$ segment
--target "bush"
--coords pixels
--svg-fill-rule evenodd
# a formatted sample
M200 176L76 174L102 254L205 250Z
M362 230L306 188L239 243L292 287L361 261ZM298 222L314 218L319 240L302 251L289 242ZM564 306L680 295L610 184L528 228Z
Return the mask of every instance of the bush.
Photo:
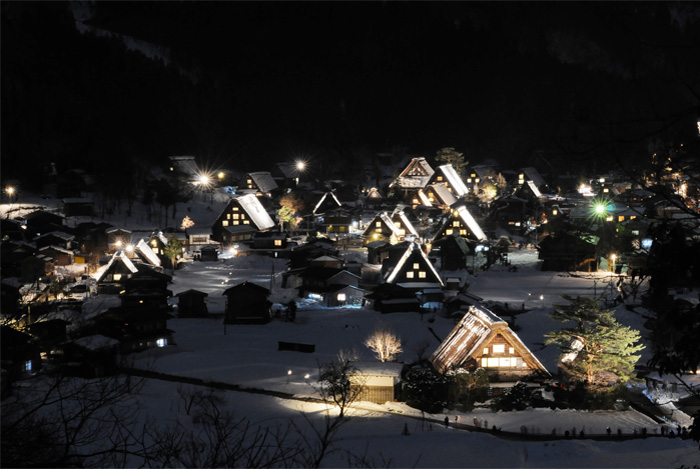
M405 403L410 406L429 413L439 413L446 405L447 390L445 377L440 374L429 364L421 365L415 366L406 372L404 379L403 394Z

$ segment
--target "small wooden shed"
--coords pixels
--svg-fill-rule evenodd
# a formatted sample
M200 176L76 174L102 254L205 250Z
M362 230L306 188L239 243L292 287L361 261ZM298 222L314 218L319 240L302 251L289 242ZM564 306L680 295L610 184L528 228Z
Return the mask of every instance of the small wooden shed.
M208 295L207 293L191 289L190 289L179 293L175 295L178 297L178 317L205 317L208 315L208 311L205 299Z
M224 323L228 324L241 323L268 323L271 319L271 304L268 300L271 290L250 282L246 281L224 291L223 295L226 297L226 302Z

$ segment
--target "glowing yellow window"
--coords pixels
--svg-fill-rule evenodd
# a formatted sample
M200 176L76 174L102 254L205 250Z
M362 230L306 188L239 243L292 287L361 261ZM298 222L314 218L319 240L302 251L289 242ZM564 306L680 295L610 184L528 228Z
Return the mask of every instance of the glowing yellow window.
M499 367L512 367L516 366L515 359L509 358L499 358Z
M236 220L237 221L233 221L233 225L239 225L240 223L240 222Z
M231 219L231 214L226 214L226 219L229 220Z
M282 240L274 240L274 245L277 246L282 246Z
M237 214L233 214L233 218L234 220L238 220L240 216L240 214L236 213Z
M413 279L414 277L414 272L412 271L407 271L406 273L406 277L410 279Z
M419 263L413 263L413 269L417 270L417 268L418 270L420 266Z
M483 350L483 354L486 355L490 354L489 353L489 349L488 348L484 348Z
M623 215L619 216L618 217L618 221L621 222L625 220L625 216L621 216Z
M462 229L459 231L460 235L465 236L467 235L467 231L466 229Z
M487 367L498 367L499 363L499 358L491 357L489 358L487 358Z
M232 210L235 211L239 211L239 207L233 207Z
M438 176L437 179L437 181L443 181L443 176Z
M467 183L472 183L472 178L468 178L467 181Z
M493 354L500 353L504 353L505 351L505 345L503 344L496 344L492 345Z
M223 220L222 222L222 226L226 227L227 226L229 225L229 221L227 220Z
M249 220L244 220L243 223L247 225L251 223L250 222Z
M423 279L426 278L426 272L424 271L420 271L419 274L419 278Z
M509 350L509 354L514 354L515 352L514 348L512 347L510 347Z
M476 178L475 181L475 183L479 183L480 182L480 178Z
M119 281L121 278L121 274L114 274L113 276L113 280L115 281Z
M452 226L455 227L460 227L460 221L458 220L454 220Z
M447 229L445 232L446 235L450 235L453 234L454 230L453 232L453 229Z
M375 223L375 227L380 228L381 228L381 223L382 222L378 221Z
M613 216L611 215L606 217L606 221L613 221Z

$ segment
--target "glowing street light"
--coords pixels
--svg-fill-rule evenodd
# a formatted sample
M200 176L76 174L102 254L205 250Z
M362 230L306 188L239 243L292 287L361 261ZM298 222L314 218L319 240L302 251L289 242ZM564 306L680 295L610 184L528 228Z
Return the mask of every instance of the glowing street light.
M612 266L611 273L613 273L615 272L615 268L616 256L617 258L616 254L611 254Z
M305 169L306 165L307 164L303 161L300 160L296 162L296 166L297 170L302 171Z

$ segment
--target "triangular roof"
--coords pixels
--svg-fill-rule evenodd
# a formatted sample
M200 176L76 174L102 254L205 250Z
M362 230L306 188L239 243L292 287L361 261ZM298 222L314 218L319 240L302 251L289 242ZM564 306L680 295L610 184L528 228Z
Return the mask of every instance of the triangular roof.
M425 193L423 189L420 189L416 194L416 196L420 204L418 204L424 206L428 207L432 207L432 204L428 197Z
M253 182L260 192L268 193L278 188L278 186L270 172L252 172L248 173L244 176L244 180L249 177ZM245 187L241 187L240 189L245 190Z
M417 256L421 265L425 266L433 275L436 278L440 285L444 285L438 273L419 244L415 242L410 242L399 260L386 278L386 282L390 283L394 283L397 279L400 273L404 270L406 262L410 259L412 255ZM421 282L420 278L415 281Z
M59 252L66 254L70 254L73 255L74 253L73 251L63 248L52 245L51 245L40 248L39 247L39 252L51 250Z
M382 199L382 197L379 191L376 187L373 187L368 190L366 198L370 199Z
M531 181L538 187L546 185L545 181L536 168L532 167L525 167L520 169L525 175L527 180Z
M324 206L335 207L341 207L341 204L333 192L326 192L321 198L312 211L315 215L322 207L324 210L329 210ZM323 205L325 201L325 206Z
M399 230L403 230L405 232L403 236L408 235L412 235L417 238L420 238L418 233L406 215L404 211L398 208L395 208L391 216L391 219L394 224L399 223L401 224L401 228L397 227Z
M452 216L447 218L446 223L448 225L453 218L460 218L472 234L473 234L477 241L486 240L487 237L477 222L468 210L465 205L461 205L452 210ZM446 225L444 225L438 232L437 236L439 237Z
M231 293L239 291L248 291L257 293L261 295L270 296L270 290L264 287L254 283L245 280L245 282L238 284L227 289L223 293L223 295L228 295Z
M267 230L275 226L275 222L271 218L256 196L252 194L246 194L233 197L232 199L238 203L240 207L244 210L257 229L261 231ZM228 205L222 213L222 214L228 211Z
M432 191L438 199L440 204L448 207L453 205L458 200L455 196L448 188L446 184L442 183L435 183L430 185L425 189Z
M489 310L480 305L472 305L460 321L430 357L430 361L438 370L443 372L453 367L458 367L464 364L470 358L476 359L487 345L499 334L504 337L533 371L539 371L549 374L546 369L509 326L506 322Z
M424 157L417 157L412 159L405 169L401 173L390 185L390 187L397 187L403 189L423 189L428 183L435 171L429 164Z
M126 255L123 250L118 250L112 257L109 262L105 267L98 279L98 283L103 279L105 275L111 271L115 266L117 264L121 263L131 274L138 272L138 270L131 260Z
M37 240L53 236L54 237L67 241L71 241L71 240L75 239L75 236L61 231L53 231L46 233L39 236L34 239Z
M157 255L153 251L149 245L141 238L137 244L136 243L135 249L146 261L155 266L161 266L161 262Z
M440 171L444 174L454 194L458 198L464 196L468 193L468 189L452 165L453 164L446 164L438 167Z
M376 222L381 221L385 227L387 227L393 236L398 237L402 236L399 230L389 216L387 212L383 212L377 213L370 223L367 226L365 230L362 235L364 237L368 237L376 232Z

